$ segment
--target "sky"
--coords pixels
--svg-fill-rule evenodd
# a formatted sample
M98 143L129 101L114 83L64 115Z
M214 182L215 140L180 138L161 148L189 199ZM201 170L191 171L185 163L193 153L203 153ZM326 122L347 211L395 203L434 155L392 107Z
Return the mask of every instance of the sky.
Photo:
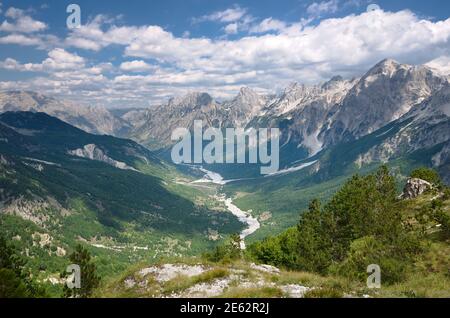
M0 0L0 90L30 90L94 106L99 105L112 108L145 107L164 103L171 97L196 91L207 92L219 100L232 98L244 85L262 93L278 93L294 81L310 85L322 83L336 75L346 78L359 77L382 59L391 58L399 62L417 65L426 64L445 74L450 73L450 2L439 0L276 0L227 1L223 0L133 0L119 1L97 0L13 0ZM81 24L75 28L67 26L69 14L66 10L69 4L77 4L80 9Z

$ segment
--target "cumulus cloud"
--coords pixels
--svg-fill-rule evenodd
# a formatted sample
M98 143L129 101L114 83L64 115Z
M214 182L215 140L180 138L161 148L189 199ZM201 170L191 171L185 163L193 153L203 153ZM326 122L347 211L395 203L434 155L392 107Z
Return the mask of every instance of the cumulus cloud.
M7 20L3 21L0 25L0 31L8 32L23 33L28 33L39 32L44 30L48 27L46 23L39 21L35 20L31 17L25 14L23 10L12 7L10 7L5 13L6 18L11 18L12 22L8 22Z
M231 23L233 24L228 24L224 29L225 33L230 34L234 34L238 33L238 23Z
M446 55L435 59L427 63L426 65L434 70L438 73L442 75L450 75L450 56Z
M250 14L249 14L246 8L242 8L236 5L231 8L221 11L214 12L214 13L197 18L192 19L193 23L198 23L202 22L209 21L226 24L223 28L224 32L228 35L236 34L240 32L249 30L251 23L256 19Z
M309 15L315 17L320 17L324 14L334 13L338 11L338 6L339 0L328 0L330 1L315 2L308 6L306 11Z
M270 31L280 31L286 28L286 23L282 21L270 17L265 19L258 24L250 28L250 33L264 33Z
M0 44L13 44L25 46L42 46L45 44L44 43L40 37L32 37L21 34L11 34L3 37L0 37Z
M197 18L192 19L196 23L207 21L213 21L225 23L229 23L237 21L244 17L247 13L247 9L243 8L239 6L235 5L234 7L226 9L226 10L214 12L214 13Z
M30 71L32 72L39 71L42 69L40 65L33 64L33 63L22 64L20 63L16 60L12 58L6 58L4 61L0 61L0 68L17 71Z
M130 105L139 106L150 101L156 103L167 97L189 91L207 91L214 95L225 98L234 95L241 86L249 86L267 92L284 88L289 82L297 81L309 84L317 83L339 74L345 77L359 76L380 60L389 57L404 63L421 64L450 54L450 19L442 21L432 21L420 19L411 11L387 12L379 10L340 18L325 19L316 25L309 25L304 21L288 25L271 17L252 27L252 35L231 40L226 38L214 39L204 38L178 37L159 26L149 25L138 26L107 24L101 19L95 19L70 33L65 42L69 46L83 50L98 51L110 46L122 48L124 56L130 60L121 63L111 76L105 76L101 67L91 65L79 55L71 58L64 53L76 55L67 51L56 51L39 65L50 74L45 80L15 84L30 87L34 85L40 89L69 94L77 93L86 99L113 104L125 100ZM3 68L36 69L40 67L33 64L27 66L10 60L3 62ZM55 69L57 57L67 61L65 69ZM237 21L225 23L225 27L237 22L237 30L244 17ZM152 61L153 68L148 68L146 61ZM2 82L0 88L11 84Z
M84 67L85 63L84 58L60 48L56 48L48 53L48 58L42 62L45 68L62 70L60 69L75 69Z
M267 34L259 36L245 37L235 40L215 40L204 38L180 38L158 26L143 26L137 27L129 26L119 27L113 26L103 32L99 26L93 26L88 29L78 31L70 36L97 43L101 48L113 44L125 46L125 55L149 59L155 59L164 63L171 63L182 70L197 69L207 72L234 72L253 70L264 70L265 72L282 68L300 69L310 67L314 69L321 65L326 65L330 72L357 65L365 67L386 57L406 59L410 62L423 62L431 59L437 52L449 48L450 20L435 22L418 19L411 11L401 11L396 13L377 11L335 19L324 20L316 26L310 26L299 28L288 28L277 34Z
M48 53L48 57L41 63L30 63L22 64L11 58L7 58L7 59L0 63L0 67L11 70L24 71L50 71L71 70L82 69L85 65L85 60L81 57L76 54L70 53L63 49L58 48L52 50Z
M153 66L149 64L142 60L132 60L134 61L129 61L121 63L120 68L120 69L124 71L137 72L141 72L150 70L155 69L155 66Z

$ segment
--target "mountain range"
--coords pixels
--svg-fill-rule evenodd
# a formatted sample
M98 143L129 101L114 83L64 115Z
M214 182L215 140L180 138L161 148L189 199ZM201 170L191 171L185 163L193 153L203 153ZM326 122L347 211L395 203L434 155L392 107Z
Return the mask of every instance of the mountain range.
M13 91L0 93L0 112L11 111L25 111L44 112L90 133L111 135L131 139L151 149L170 149L172 131L179 127L192 128L194 120L202 120L205 126L225 127L275 127L281 130L281 150L280 157L282 169L292 167L302 160L313 157L323 151L344 143L354 142L379 130L384 133L383 128L393 124L411 123L393 135L360 154L355 163L358 167L376 161L385 162L421 149L429 149L444 143L445 147L431 158L429 163L442 171L446 180L450 179L448 171L441 168L448 163L448 146L449 134L448 123L449 105L447 101L449 78L426 66L415 66L398 63L390 59L384 59L359 78L345 79L337 75L323 84L308 86L294 82L279 94L266 95L257 93L249 87L242 87L237 96L229 100L219 102L207 93L193 92L183 96L172 98L165 104L145 109L119 109L109 110L102 107L84 106L48 97L38 93ZM223 173L239 169L215 166ZM247 165L245 175L254 175L252 168Z
M149 108L116 109L110 110L100 107L78 105L73 102L62 101L33 92L11 91L0 93L0 112L21 111L42 112L55 117L91 134L108 135L130 139L137 143L134 147L140 147L138 152L150 152L139 144L158 152L165 159L171 144L170 136L174 129L180 127L192 128L194 120L202 120L204 125L223 128L232 127L273 127L281 129L280 152L281 171L275 176L263 179L254 165L207 165L207 169L219 172L226 179L248 179L238 182L241 187L249 186L255 178L261 186L260 190L253 188L253 192L261 192L264 184L269 184L267 195L274 189L280 190L294 178L299 186L304 186L301 175L308 175L317 185L359 170L364 171L380 163L407 161L398 175L406 175L408 168L421 164L434 167L440 171L445 181L450 182L450 89L449 78L426 66L411 66L387 59L378 63L359 78L345 79L340 76L335 76L325 83L309 86L294 82L279 94L260 94L247 87L242 87L236 97L225 101L218 101L207 93L193 92L183 96L171 98L167 103ZM134 171L133 160L121 153L117 159L95 142L84 142L66 150L66 155L97 159L115 167ZM141 154L139 158L147 158Z
M172 98L165 104L147 108L110 109L81 105L28 91L8 91L0 93L0 219L3 232L15 240L24 254L30 257L32 267L39 270L44 262L48 268L40 274L41 279L54 279L47 274L58 272L64 263L64 256L80 241L92 247L104 274L121 272L132 262L163 256L198 255L232 234L241 231L246 226L227 210L221 195L230 199L238 210L246 211L260 227L245 239L252 242L283 231L296 223L298 214L314 198L329 199L351 174L371 172L382 163L387 163L396 178L404 181L413 168L422 166L435 167L446 182L450 183L450 79L425 66L404 65L388 59L380 62L359 78L345 79L337 75L325 83L309 86L294 82L279 94L261 94L244 86L233 99L220 102L207 93L195 92ZM204 169L221 174L220 185L204 183L206 177L188 166L176 166L170 162L171 134L175 128L184 127L192 130L194 120L202 120L205 126L254 128L269 127L280 129L280 172L261 177L258 164L221 164L203 165Z

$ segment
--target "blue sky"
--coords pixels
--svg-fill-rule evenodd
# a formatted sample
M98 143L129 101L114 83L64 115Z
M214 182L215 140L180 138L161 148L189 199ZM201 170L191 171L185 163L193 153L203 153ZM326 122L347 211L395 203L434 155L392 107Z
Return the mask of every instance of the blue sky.
M381 59L393 58L403 63L427 64L443 72L450 70L450 2L438 0L417 1L325 0L234 1L216 0L178 0L150 1L138 0L116 1L99 0L79 1L17 1L0 0L0 90L28 89L93 105L112 107L147 106L163 102L170 97L192 91L206 91L220 99L230 98L244 85L264 93L279 91L294 81L310 84L320 83L337 74L348 78L359 76ZM76 2L81 8L81 28L69 30L66 25L66 6ZM380 10L366 11L369 4L376 4Z

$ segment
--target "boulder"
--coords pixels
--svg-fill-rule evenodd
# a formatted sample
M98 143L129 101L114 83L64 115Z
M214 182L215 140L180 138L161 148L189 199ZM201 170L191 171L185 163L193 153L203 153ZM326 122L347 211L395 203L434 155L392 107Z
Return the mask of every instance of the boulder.
M407 181L402 194L401 197L403 199L412 199L417 197L433 187L432 184L424 180L416 178L409 178Z

